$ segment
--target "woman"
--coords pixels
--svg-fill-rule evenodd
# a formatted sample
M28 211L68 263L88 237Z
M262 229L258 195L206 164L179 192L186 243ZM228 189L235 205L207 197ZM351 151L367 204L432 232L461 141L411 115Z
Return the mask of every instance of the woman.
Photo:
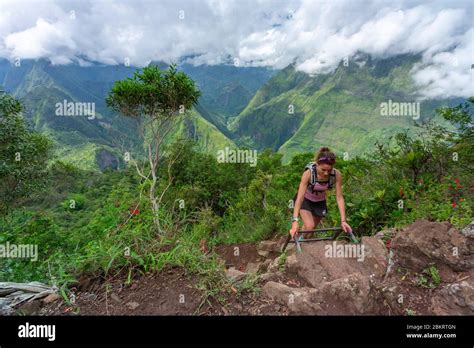
M297 194L294 198L294 207L292 225L290 233L293 238L299 230L299 214L303 221L303 230L313 230L327 213L326 198L326 191L331 188L330 176L335 176L336 198L340 213L341 219L341 227L346 233L352 230L350 226L346 221L344 200L342 192L342 178L341 174L337 169L333 168L336 160L335 154L327 147L321 147L314 159L315 164L315 184L311 186L311 171L308 165L303 174ZM312 238L313 233L309 233L305 238Z

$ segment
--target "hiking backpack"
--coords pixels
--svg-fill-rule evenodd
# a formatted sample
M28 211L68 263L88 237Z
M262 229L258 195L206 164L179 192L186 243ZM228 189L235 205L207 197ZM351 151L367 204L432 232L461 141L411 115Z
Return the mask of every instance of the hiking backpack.
M316 172L317 164L314 162L310 162L305 166L305 170L309 169L311 174L310 179L308 186L308 187L312 193L313 191L313 186L316 184L317 180L317 170ZM334 186L336 179L336 175L335 170L333 167L330 173L328 185L328 190L331 190Z

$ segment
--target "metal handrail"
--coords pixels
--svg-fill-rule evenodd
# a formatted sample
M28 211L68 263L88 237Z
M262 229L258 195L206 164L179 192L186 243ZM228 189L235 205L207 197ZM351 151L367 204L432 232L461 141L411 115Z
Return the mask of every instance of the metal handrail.
M295 243L297 248L298 252L302 251L300 243L307 242L326 240L335 240L340 234L344 230L340 227L333 227L331 228L325 228L310 230L306 230L300 231L296 233L293 239L292 239L291 235L288 235L287 239L282 247L281 252L285 251L288 244L291 243ZM299 234L324 232L328 231L336 231L337 233L332 237L311 238L307 239L299 240L298 235ZM351 231L347 232L353 243L360 243Z

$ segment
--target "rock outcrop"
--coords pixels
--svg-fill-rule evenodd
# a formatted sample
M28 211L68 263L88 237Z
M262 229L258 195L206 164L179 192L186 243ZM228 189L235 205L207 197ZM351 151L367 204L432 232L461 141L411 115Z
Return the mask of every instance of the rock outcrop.
M263 294L274 301L287 307L292 314L313 315L338 314L342 315L361 314L380 314L384 315L413 313L441 315L474 314L474 222L461 231L446 222L433 222L425 220L419 220L405 228L398 230L393 228L382 231L371 237L363 237L360 244L354 244L343 241L324 241L302 244L303 253L295 253L294 248L289 248L284 265L284 275L298 280L302 285L298 286L289 286L293 281L282 281L276 276L277 268L281 275L282 269L277 267L282 261L281 257L274 260L261 278ZM274 243L261 243L261 249L274 250ZM433 277L440 277L430 282L425 279L430 276L425 270L432 269ZM417 303L421 306L426 301L425 307L415 310Z

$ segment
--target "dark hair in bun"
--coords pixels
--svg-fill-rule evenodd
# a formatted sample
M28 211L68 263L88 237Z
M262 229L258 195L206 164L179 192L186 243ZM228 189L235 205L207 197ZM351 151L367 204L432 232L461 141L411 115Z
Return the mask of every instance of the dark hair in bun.
M320 163L324 163L332 165L336 163L336 157L334 153L327 147L321 147L317 153L316 154L314 160L314 162Z

